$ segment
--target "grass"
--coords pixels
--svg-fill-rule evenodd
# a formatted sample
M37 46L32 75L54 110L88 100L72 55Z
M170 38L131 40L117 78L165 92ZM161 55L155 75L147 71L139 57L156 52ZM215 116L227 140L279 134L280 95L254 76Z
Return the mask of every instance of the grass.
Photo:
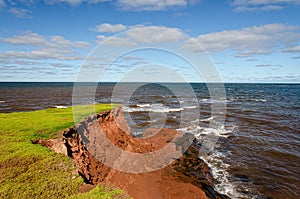
M61 154L57 154L42 146L32 144L30 140L39 139L44 139L55 138L59 132L74 125L72 106L64 109L50 109L28 112L0 113L0 198L80 198L118 198L122 195L122 191L115 189L109 189L101 187L97 187L93 190L87 193L79 194L78 189L84 180L77 174L72 174L72 170L75 170L71 163L69 158ZM77 112L81 112L75 118L76 122L93 113L112 109L111 105L101 104L102 105L77 106L73 108Z

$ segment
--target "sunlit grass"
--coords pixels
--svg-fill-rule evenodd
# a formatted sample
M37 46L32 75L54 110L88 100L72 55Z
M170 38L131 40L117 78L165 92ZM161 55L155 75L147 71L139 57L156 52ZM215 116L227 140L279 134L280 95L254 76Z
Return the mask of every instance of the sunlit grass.
M110 190L99 187L87 193L78 195L79 186L83 183L83 179L77 174L72 174L71 171L75 169L72 165L68 157L61 154L57 154L42 146L32 144L30 140L37 139L42 139L55 138L58 134L58 132L66 129L74 125L73 112L71 107L63 109L51 109L28 112L0 113L0 198L65 198L71 196L77 198L117 198L121 191L114 189ZM108 104L80 106L75 107L77 115L75 118L76 122L93 113L108 110L115 107Z

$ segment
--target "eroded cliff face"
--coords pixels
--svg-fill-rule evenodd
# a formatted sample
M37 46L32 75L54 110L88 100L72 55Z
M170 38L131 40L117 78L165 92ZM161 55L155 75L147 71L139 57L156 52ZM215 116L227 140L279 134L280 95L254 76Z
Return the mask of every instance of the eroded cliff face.
M54 151L65 154L74 159L80 175L84 178L86 183L95 185L104 182L111 185L117 186L124 190L132 197L138 199L153 198L157 199L162 198L172 198L176 199L189 198L228 198L225 196L221 195L214 191L213 186L213 180L207 166L198 156L199 147L192 135L186 135L182 134L178 139L180 143L176 141L178 134L175 130L167 129L162 129L154 135L146 138L135 138L130 135L130 129L124 119L122 113L122 107L113 110L93 115L87 118L75 126L63 132L62 138L55 140L41 140L35 142L48 147ZM151 172L137 173L129 173L112 168L110 164L116 164L115 162L106 162L109 157L113 160L123 156L123 151L128 151L141 154L155 151L164 147L167 143L172 145L174 150L183 150L185 145L188 147L181 157L175 160L167 166ZM101 137L105 136L112 143L121 150L113 150ZM116 162L119 164L126 164L126 156L124 156L124 162ZM149 135L155 129L149 129L146 133ZM104 143L99 144L99 141L103 141Z

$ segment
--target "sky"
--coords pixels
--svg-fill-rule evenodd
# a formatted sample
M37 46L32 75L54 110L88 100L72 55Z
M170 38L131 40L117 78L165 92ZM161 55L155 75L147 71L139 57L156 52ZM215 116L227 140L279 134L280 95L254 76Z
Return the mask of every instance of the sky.
M300 83L300 0L294 0L18 0L0 0L0 81L35 82L46 82L101 81L116 81L132 79L137 81L159 77L158 81L176 81L182 78L186 81L191 82L216 81L215 77L224 82L277 83ZM178 73L180 78L174 77L172 73Z

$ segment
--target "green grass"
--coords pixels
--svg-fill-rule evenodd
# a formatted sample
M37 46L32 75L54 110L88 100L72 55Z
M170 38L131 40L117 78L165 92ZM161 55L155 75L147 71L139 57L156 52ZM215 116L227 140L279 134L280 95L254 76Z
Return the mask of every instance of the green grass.
M44 139L55 138L58 134L58 132L66 129L74 125L73 113L72 107L64 109L51 109L28 112L0 113L0 198L66 198L70 197L75 198L117 198L122 195L122 191L115 189L110 190L99 187L87 193L83 194L78 193L79 186L83 183L83 179L77 174L72 173L73 167L69 158L61 154L57 154L42 146L32 144L30 140L37 139ZM102 104L102 105L77 106L73 107L76 112L81 112L74 117L76 122L91 114L111 109L111 105Z

